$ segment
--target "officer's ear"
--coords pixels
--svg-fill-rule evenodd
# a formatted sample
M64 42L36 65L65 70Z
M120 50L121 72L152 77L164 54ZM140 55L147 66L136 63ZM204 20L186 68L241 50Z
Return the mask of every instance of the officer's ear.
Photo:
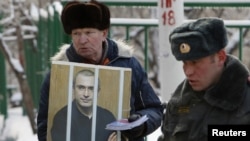
M226 51L223 49L217 52L218 60L221 65L225 65L224 64L227 58Z

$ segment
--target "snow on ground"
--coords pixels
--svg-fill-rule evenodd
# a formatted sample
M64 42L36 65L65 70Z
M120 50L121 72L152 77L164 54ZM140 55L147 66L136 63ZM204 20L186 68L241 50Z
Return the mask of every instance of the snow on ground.
M161 130L159 127L157 130L148 136L147 137L147 141L157 141L158 138L161 134Z
M14 107L16 108L12 108L8 109L8 117L5 121L5 123L2 123L4 128L0 129L0 141L38 141L37 137L36 135L32 133L32 129L31 129L29 120L27 116L23 116L22 109L22 107Z
M22 107L14 107L16 108L12 108L8 109L8 118L5 120L5 124L3 121L3 115L0 115L0 141L38 141L37 136L37 135L32 133L32 130L29 121L28 117L23 115ZM161 134L160 128L147 137L147 141L157 141L158 136Z

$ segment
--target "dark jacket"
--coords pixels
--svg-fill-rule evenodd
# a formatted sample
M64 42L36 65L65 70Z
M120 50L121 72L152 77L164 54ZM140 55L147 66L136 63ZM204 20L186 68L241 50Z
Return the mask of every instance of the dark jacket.
M163 125L162 127L163 137L162 141L207 141L208 135L208 125L240 125L245 124L250 125L250 87L247 83L247 78L249 73L245 67L235 58L229 55L225 64L225 68L218 83L207 91L199 92L193 91L191 87L185 79L180 85L179 85L168 103Z
M76 104L76 103L75 99L72 103L71 120L71 141L80 141L84 140L87 141L91 141L92 122L92 118L90 118L84 115L78 110ZM110 123L116 120L114 116L111 112L106 109L104 109L101 107L97 106L97 110L96 123L98 126L95 131L96 132L95 141L102 141L107 140L109 136L113 131L104 129L106 128L106 124ZM68 106L66 106L57 112L57 113L54 118L52 127L51 131L51 135L52 141L66 141L66 135L67 115L67 110Z
M137 113L141 115L147 115L149 119L146 123L146 130L142 136L145 136L151 133L157 129L161 124L162 117L163 113L163 109L160 101L149 83L148 79L147 74L138 61L132 56L131 47L120 41L116 42L108 39L104 47L104 53L105 59L109 61L108 66L112 66L123 67L132 69L132 79L131 94L131 98L130 103L131 109L130 114ZM46 141L47 131L48 106L50 79L50 73L48 73L42 85L41 92L37 122L38 130L38 135L39 141ZM52 59L54 60L76 62L82 62L83 58L77 55L72 45L63 45L60 50ZM134 139L134 141L143 141L143 137L138 139Z

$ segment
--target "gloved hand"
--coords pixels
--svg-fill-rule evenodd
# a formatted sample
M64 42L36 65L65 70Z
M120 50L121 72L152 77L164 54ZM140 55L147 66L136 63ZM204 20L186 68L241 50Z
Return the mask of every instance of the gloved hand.
M123 135L130 139L137 138L139 137L145 132L146 128L146 123L143 123L142 125L135 127L129 130L127 130L121 131L122 135ZM141 115L137 114L132 114L128 119L129 122L131 122L135 121L141 117Z

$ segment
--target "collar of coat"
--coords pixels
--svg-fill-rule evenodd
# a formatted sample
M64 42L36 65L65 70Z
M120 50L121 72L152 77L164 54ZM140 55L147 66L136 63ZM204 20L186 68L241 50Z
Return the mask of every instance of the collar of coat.
M193 91L191 87L185 79L177 88L171 100L170 99L170 103L175 103L176 106L180 106L187 105L190 101L192 99L196 96L199 95L200 98L204 100L211 105L214 106L230 111L235 109L238 108L242 101L245 97L246 93L243 91L246 91L247 79L249 73L247 69L239 60L234 57L230 55L228 55L224 70L220 79L218 83L207 91L199 92L197 92Z
M127 58L132 57L133 53L133 47L128 45L124 41L120 40L113 40L107 39L104 43L103 45L104 49L103 56L102 60L109 60L109 62L115 59L120 57ZM52 57L49 59L52 61L65 61L76 62L81 63L84 59L76 53L74 48L73 45L74 44L65 44L60 47L58 52Z
M216 105L227 110L232 110L238 107L241 103L244 98L245 94L247 94L243 92L246 91L247 79L249 73L245 65L241 64L239 60L232 56L228 55L227 60L225 64L225 68L223 72L219 82L212 88L207 91L204 98L209 102L214 105Z

